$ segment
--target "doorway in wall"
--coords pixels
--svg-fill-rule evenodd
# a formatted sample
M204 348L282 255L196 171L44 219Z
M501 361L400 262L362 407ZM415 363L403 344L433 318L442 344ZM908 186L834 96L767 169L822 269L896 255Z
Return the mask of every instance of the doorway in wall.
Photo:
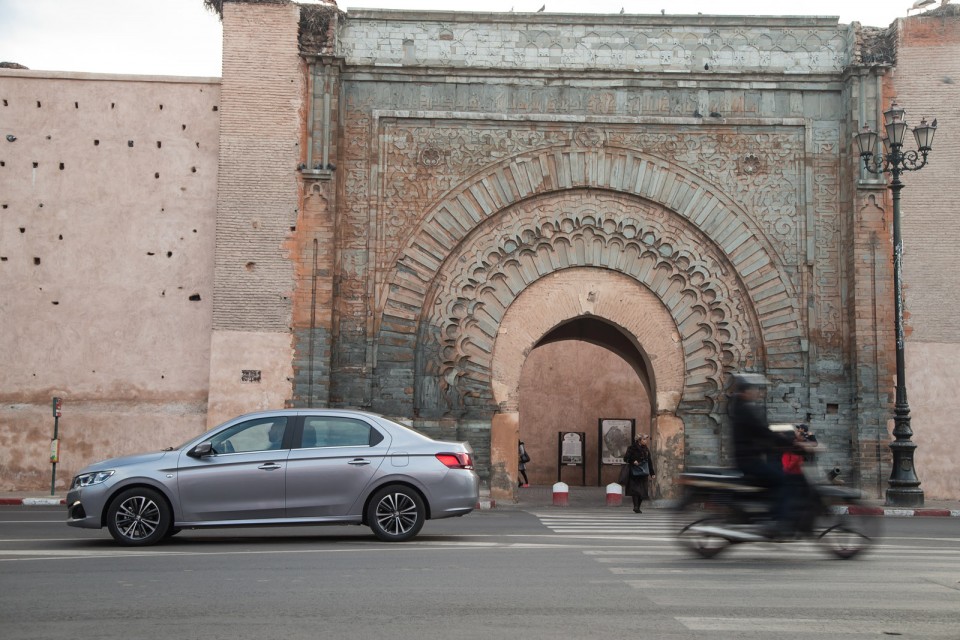
M541 339L524 362L519 385L519 434L531 458L525 469L531 484L550 485L557 481L559 468L562 481L572 486L581 485L584 472L578 467L558 465L558 432L585 432L584 460L587 486L596 486L616 482L619 465L602 466L598 474L599 439L597 422L601 419L635 419L637 432L650 433L652 406L651 381L641 352L619 327L595 317L581 317L558 326Z

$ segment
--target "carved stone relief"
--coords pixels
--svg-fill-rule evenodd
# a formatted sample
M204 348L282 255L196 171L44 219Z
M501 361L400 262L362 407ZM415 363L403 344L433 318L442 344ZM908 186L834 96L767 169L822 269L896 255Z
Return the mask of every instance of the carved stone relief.
M654 291L669 311L678 327L686 360L686 397L704 398L693 410L715 411L725 372L750 367L763 360L759 321L748 301L736 293L743 288L727 258L701 233L676 214L633 197L598 192L582 191L540 197L520 203L479 225L441 267L425 299L417 348L423 354L417 405L421 407L438 397L447 411L462 411L467 397L487 397L490 392L490 360L500 321L517 295L535 281L555 271L582 266L598 267L624 273Z
M576 126L541 126L534 130L521 123L511 126L478 124L471 126L422 125L414 121L384 124L381 137L384 172L381 186L385 228L381 228L378 267L385 268L396 261L397 252L417 224L417 219L441 196L475 172L498 161L562 144L570 144L591 149L619 147L642 154L649 154L687 168L703 176L742 205L745 211L759 222L768 237L779 245L777 252L789 265L802 261L801 223L798 215L804 147L801 127L718 127L707 131L679 132L674 125L644 125L638 133L637 127L588 125ZM429 164L423 161L426 153L432 158Z

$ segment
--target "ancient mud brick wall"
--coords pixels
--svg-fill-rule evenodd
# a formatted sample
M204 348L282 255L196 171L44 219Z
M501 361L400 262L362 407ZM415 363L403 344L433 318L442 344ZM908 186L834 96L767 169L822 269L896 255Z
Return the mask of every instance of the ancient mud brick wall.
M53 432L51 396L63 397L61 462L56 483L61 491L77 469L95 460L174 445L203 429L206 414L212 311L220 89L218 79L163 78L0 70L0 114L4 137L0 141L0 345L0 490L50 488L49 442Z

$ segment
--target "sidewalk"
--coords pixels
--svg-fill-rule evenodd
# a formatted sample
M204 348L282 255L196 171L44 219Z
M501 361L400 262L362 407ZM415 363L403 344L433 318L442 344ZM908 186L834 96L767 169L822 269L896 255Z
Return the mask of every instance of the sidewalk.
M960 517L960 501L926 500L922 508L906 508L885 506L882 500L865 500L862 504L849 512L853 515L868 515L898 517ZM481 508L512 509L547 508L563 509L563 506L555 506L552 485L538 485L518 489L516 502L501 501L491 502L489 506L485 505L481 496ZM630 508L630 498L622 497L620 506L607 506L606 487L591 487L569 486L567 501L569 507L580 508ZM672 503L668 500L655 500L644 503L644 508L669 509Z
M621 505L607 505L606 487L590 487L568 486L567 507L555 505L552 485L536 485L518 489L516 501L493 500L482 491L478 506L479 510L502 509L579 508L596 508L613 509L630 507L630 498L621 498ZM926 500L923 508L906 508L885 506L882 500L865 500L862 505L849 512L854 515L868 515L898 517L960 517L960 501ZM33 492L0 492L0 506L62 506L66 504L64 491L51 496L48 492ZM669 500L654 500L645 502L644 508L667 509L672 505Z

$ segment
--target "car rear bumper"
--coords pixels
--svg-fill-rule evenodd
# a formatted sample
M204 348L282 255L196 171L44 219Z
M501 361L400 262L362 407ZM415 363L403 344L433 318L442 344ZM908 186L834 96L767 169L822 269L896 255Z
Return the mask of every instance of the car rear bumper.
M479 478L475 472L467 470L460 470L449 473L444 480L443 491L434 493L431 503L431 519L437 519L465 515L477 507L479 500Z

